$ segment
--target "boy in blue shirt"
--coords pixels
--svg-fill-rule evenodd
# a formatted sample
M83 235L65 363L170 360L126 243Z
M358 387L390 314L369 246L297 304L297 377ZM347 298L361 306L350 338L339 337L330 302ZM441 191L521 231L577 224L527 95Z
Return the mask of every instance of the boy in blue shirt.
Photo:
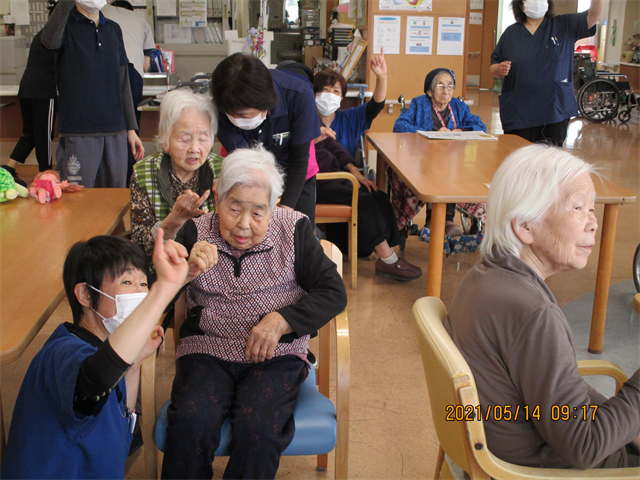
M163 242L164 232L159 229L153 257L158 279L149 292L147 285L147 261L144 252L132 242L115 236L100 236L75 244L70 250L65 261L63 275L65 289L73 315L73 323L64 323L57 328L30 364L17 399L1 471L1 478L122 478L136 420L135 406L140 380L140 367L143 360L154 352L162 342L163 331L158 322L165 308L187 280L188 269L186 248L172 241Z

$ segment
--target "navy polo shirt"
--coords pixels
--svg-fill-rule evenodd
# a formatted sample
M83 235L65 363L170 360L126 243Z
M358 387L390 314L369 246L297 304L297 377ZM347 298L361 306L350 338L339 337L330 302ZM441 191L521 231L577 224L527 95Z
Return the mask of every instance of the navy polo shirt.
M120 66L129 64L125 51L121 30L118 24L104 17L101 12L98 26L74 7L71 11L65 27L61 48L56 50L56 78L59 95L59 130L61 134L72 135L115 133L126 131L126 125L122 106Z
M94 414L85 416L73 408L77 379L83 362L99 348L71 333L63 323L57 327L42 348L33 359L24 378L15 406L5 454L1 466L1 478L84 479L108 479L123 478L125 463L132 439L129 427L129 419L122 414L126 411L126 380L121 378L116 389L110 392L101 408L96 407Z
M290 146L303 144L311 141L321 135L319 121L313 91L309 86L309 82L278 70L270 70L273 80L273 84L278 97L278 102L275 108L268 113L263 123L254 130L244 130L233 125L224 113L220 113L217 136L224 147L230 153L237 148L245 148L257 142L262 143L265 148L275 155L279 165L286 169L288 162Z
M508 60L512 62L509 74L505 77L500 98L500 112L503 129L507 131L535 127L559 122L576 115L578 111L573 88L573 59L574 45L577 40L594 35L597 27L588 28L587 18L588 12L562 15L544 19L532 36L523 23L516 23L505 30L491 56L491 65Z

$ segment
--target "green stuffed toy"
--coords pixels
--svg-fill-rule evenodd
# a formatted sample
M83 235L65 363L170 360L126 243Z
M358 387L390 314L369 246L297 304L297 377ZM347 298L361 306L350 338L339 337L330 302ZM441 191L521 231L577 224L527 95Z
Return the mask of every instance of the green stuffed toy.
M3 168L0 168L0 203L7 202L18 197L27 197L29 193L27 189L21 185L16 184L11 174Z

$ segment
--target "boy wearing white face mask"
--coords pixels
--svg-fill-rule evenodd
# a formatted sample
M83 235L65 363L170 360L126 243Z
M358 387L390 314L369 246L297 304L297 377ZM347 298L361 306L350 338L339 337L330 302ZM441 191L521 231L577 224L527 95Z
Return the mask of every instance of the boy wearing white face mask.
M134 109L128 73L128 61L123 42L122 32L118 24L104 17L100 10L107 4L107 0L61 0L45 26L41 38L43 46L56 52L55 72L59 98L59 125L60 139L56 155L56 163L62 179L91 188L125 188L127 177L127 148L131 148L135 159L143 159L144 149L136 133L138 127Z
M149 292L147 285L147 261L144 252L132 242L113 236L99 236L72 246L65 261L63 277L66 292L73 315L73 323L59 325L29 366L17 400L2 466L1 478L122 478L136 420L135 407L140 377L140 364L161 345L164 333L158 322L166 306L185 283L188 271L185 248L172 241L163 242L164 234L160 228L152 259L159 277Z
M505 30L492 54L490 72L497 78L504 78L500 100L500 114L504 133L518 135L532 142L545 142L562 147L566 135L569 119L579 113L573 88L573 59L574 45L579 39L592 36L597 32L595 26L601 16L604 0L592 0L589 10L581 13L553 16L554 0L512 0L510 4L517 22Z

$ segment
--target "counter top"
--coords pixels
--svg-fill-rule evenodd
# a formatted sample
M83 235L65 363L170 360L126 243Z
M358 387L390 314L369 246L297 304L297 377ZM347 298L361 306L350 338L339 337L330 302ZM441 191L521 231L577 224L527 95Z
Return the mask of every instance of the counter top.
M632 67L636 67L640 68L640 64L639 63L621 62L620 61L620 65L630 66Z

